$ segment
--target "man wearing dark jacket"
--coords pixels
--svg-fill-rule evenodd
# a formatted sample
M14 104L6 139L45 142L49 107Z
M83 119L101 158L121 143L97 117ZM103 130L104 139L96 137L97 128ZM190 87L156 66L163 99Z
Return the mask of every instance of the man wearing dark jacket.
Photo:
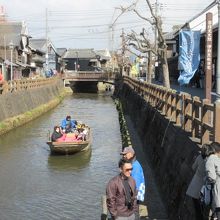
M135 220L135 213L137 213L137 201L136 196L137 196L135 180L131 177L132 166L131 162L123 158L119 161L120 174L112 178L107 185L106 192L107 201L107 206L112 218L112 220Z

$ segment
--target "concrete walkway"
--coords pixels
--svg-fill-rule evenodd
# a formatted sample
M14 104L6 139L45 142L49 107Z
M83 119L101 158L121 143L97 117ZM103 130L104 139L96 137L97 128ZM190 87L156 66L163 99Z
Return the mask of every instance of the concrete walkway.
M141 206L140 208L140 212L141 220L143 219L154 220L168 220L166 210L162 202L159 192L158 188L157 188L153 172L148 163L147 158L144 157L143 147L141 141L136 132L131 120L129 116L125 115L125 117L132 144L132 145L135 150L137 157L138 160L141 164L143 168L145 176L146 188L146 192L144 206L146 203L146 207Z
M192 95L193 96L197 96L201 98L199 99L205 99L205 89L203 88L199 88L188 86L187 85L181 86L177 84L170 84L171 88L181 93L188 93ZM211 94L212 100L212 102L215 102L217 97L215 96L217 95L213 95L216 93L215 89L213 89ZM162 83L157 81L154 81L152 82L153 84L162 85Z

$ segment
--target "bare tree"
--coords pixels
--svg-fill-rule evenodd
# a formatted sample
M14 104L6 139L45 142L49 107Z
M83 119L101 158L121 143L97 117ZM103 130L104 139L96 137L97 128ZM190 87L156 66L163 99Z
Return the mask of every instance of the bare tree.
M154 45L146 38L146 32L144 28L143 27L143 31L142 31L139 36L133 29L131 33L126 35L127 43L128 45L133 47L135 50L139 51L143 54L147 54L146 56L148 59L147 82L151 83L152 73L153 73L152 64L152 51L155 55L156 53L154 49ZM131 52L133 51L127 48L125 48Z
M157 29L158 35L158 45L154 45L154 48L152 45L148 39L147 39L144 30L142 33L142 40L136 37L134 37L135 35L134 33L130 35L130 37L133 41L130 45L141 52L146 52L150 51L155 54L158 58L162 67L163 79L163 85L166 87L170 88L169 72L167 58L167 47L165 39L163 35L162 26L162 22L160 17L155 15L153 9L149 0L146 0L147 5L150 10L151 16L149 16L150 18L141 15L137 9L137 5L139 1L140 0L136 0L134 3L127 7L120 6L119 9L121 10L121 14L117 17L117 19L125 13L128 12L133 11L140 18L144 20Z

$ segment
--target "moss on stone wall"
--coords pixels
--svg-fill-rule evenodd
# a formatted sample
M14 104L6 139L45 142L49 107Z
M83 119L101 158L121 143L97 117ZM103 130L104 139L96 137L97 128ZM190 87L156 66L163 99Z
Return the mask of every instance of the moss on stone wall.
M45 104L43 104L31 110L24 113L4 120L0 122L0 135L6 133L11 130L24 124L29 122L38 117L57 106L63 99L68 92L66 89L62 89L60 92L60 94L47 103Z
M115 99L116 108L118 112L119 116L119 120L121 136L122 140L122 148L129 146L132 146L130 137L126 122L123 111L121 102L117 99Z

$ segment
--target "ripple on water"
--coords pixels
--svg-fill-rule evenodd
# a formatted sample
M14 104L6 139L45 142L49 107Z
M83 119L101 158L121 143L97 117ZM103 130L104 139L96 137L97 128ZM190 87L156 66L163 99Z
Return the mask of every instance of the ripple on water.
M56 219L87 220L100 219L101 207L101 195L105 193L105 186L108 180L118 172L117 164L120 157L121 143L117 111L111 98L102 94L75 94L68 97L56 108L47 113L41 117L1 137L0 142L0 219L5 220L37 220L41 219L46 220ZM69 156L55 156L50 154L49 148L46 143L48 132L52 130L54 124L59 124L68 113L78 120L85 122L92 128L93 140L91 151L85 152L81 154Z

